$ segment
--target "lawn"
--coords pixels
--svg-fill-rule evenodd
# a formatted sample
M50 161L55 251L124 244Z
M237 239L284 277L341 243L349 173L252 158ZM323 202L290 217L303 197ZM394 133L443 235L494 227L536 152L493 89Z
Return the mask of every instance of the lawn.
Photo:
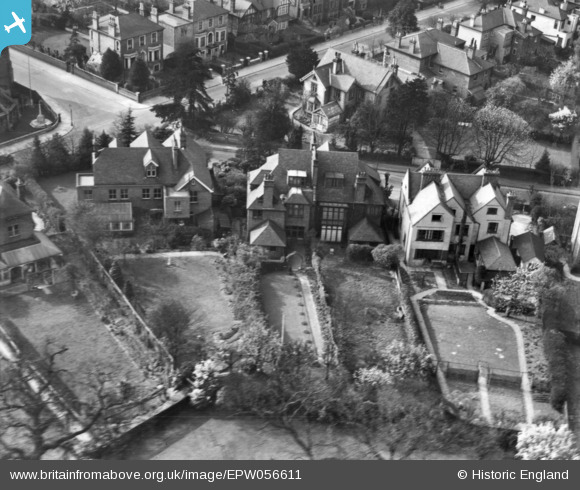
M519 364L516 340L515 336L510 326L488 315L483 307L477 304L461 304L445 302L430 303L422 302L421 308L427 324L431 331L437 353L440 360L462 365L457 367L477 370L478 362L486 362L492 370L517 372L521 371Z
M135 289L136 301L147 316L160 301L176 300L182 304L191 311L195 310L199 322L203 324L205 331L210 334L220 332L224 332L231 328L234 319L227 298L221 289L221 285L215 265L216 258L212 256L202 256L178 258L172 258L170 267L166 264L168 259L145 256L123 260L121 265L125 279L131 281Z
M98 372L114 374L116 380L129 382L141 393L152 390L152 386L99 319L89 303L82 296L75 299L56 288L51 288L52 294L36 291L8 297L0 297L1 313L19 330L11 332L13 338L20 339L20 344L24 343L27 353L32 356L36 353L43 355L46 351L47 343L51 342L53 351L62 347L68 349L61 355L57 356L57 368L63 370L60 374L61 381L81 400L86 400L87 393L86 382L91 380ZM25 338L21 339L20 334Z
M322 262L323 279L330 296L329 300L334 321L335 338L343 356L348 356L351 362L346 361L347 366L352 369L370 362L394 340L405 340L404 321L397 318L396 309L399 305L399 298L396 282L387 271L375 265L351 264L336 256L327 256Z
M56 29L44 27L36 27L34 31L32 39L37 45L41 43L44 48L49 48L52 54L56 51L62 56L70 41L71 33L61 31ZM90 54L89 41L82 36L79 36L80 43L87 48L87 53Z
M76 172L71 172L47 178L38 179L39 185L65 210L70 208L76 201Z

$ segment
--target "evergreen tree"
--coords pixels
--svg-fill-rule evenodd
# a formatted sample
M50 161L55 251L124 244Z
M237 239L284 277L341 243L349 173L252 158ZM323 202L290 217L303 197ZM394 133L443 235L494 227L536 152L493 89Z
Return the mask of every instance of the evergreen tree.
M114 139L103 130L101 134L97 136L95 141L95 145L97 149L102 149L108 147L109 143Z
M112 49L107 49L103 55L100 68L100 73L102 77L110 81L116 81L120 79L123 73L123 66L120 58L116 52L111 50Z
M41 177L48 174L48 165L45 153L44 153L39 137L36 135L33 141L33 146L32 153L30 161L30 167L32 175Z
M141 58L137 58L133 64L130 70L128 77L128 82L130 90L137 92L142 92L147 90L149 82L150 75L149 70L146 63Z
M301 149L302 147L303 129L301 125L297 126L299 127L294 127L291 131L289 135L287 144L288 148Z
M94 136L93 132L86 128L84 128L80 139L78 144L76 156L76 166L78 170L86 170L91 169L92 163L93 141Z
M116 128L116 133L117 143L119 147L129 147L130 143L136 138L137 134L135 126L135 118L132 113L132 109L130 108L125 112L121 112L115 124Z
M81 67L83 66L84 58L86 54L86 47L80 43L79 35L76 29L74 29L70 37L69 43L65 49L64 55L66 60L69 61L75 62Z
M286 59L286 65L287 63L289 73L299 80L313 69L318 63L319 59L318 55L311 47L304 43L297 43L290 46L290 51Z
M255 135L264 142L270 142L281 139L291 130L291 122L285 105L289 94L287 89L282 83L280 79L276 79L268 82L264 89L264 94L258 109L255 114Z
M60 134L56 133L44 144L44 149L49 168L48 169L48 175L57 175L69 171L72 167L72 160L70 152L63 137Z
M536 162L535 166L536 170L547 173L550 172L551 166L551 162L549 153L547 149L544 149L544 151L541 156L539 160Z

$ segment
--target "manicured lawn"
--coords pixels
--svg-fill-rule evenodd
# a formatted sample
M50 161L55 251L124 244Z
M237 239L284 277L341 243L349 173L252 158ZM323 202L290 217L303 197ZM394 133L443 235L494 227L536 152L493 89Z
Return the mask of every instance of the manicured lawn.
M424 302L421 306L428 325L431 329L439 359L468 366L473 366L476 370L479 361L486 362L491 369L513 371L517 372L521 371L519 366L516 339L511 327L496 319L489 316L483 307L476 304L428 303Z
M61 381L81 399L86 399L87 394L86 383L100 372L113 374L118 381L124 380L132 384L140 392L151 391L152 385L146 380L141 372L120 346L97 316L91 306L82 296L74 300L69 294L58 292L57 288L51 288L55 292L49 295L36 291L8 297L0 297L2 315L11 322L30 345L31 349L27 349L28 355L33 355L34 350L42 356L46 351L47 343L52 342L51 352L66 347L66 351L57 357L56 368L64 370L60 375ZM18 332L12 332L13 336L19 337Z
M334 320L335 336L343 355L347 355L359 365L369 361L383 350L394 340L405 340L403 321L397 318L396 309L399 304L399 297L395 281L388 272L374 265L352 264L345 262L340 257L328 256L322 262L323 277L330 296L330 303Z
M212 256L207 256L176 258L171 258L171 266L167 266L167 259L147 256L122 260L121 265L125 279L131 281L134 286L137 302L142 308L147 316L160 301L177 300L190 310L196 310L207 333L212 333L226 331L230 328L234 320L227 298L221 289L221 285L215 265L216 258Z
M69 209L76 200L76 172L70 172L68 173L51 177L39 179L38 182L49 195L64 209Z

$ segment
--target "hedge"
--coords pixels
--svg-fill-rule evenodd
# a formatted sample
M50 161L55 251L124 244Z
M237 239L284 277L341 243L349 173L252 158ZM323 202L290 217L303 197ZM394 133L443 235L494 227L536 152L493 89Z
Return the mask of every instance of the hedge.
M556 330L549 329L545 331L543 341L545 354L548 362L550 378L550 399L552 407L559 412L562 412L565 403L568 397L568 351L566 339L563 333Z

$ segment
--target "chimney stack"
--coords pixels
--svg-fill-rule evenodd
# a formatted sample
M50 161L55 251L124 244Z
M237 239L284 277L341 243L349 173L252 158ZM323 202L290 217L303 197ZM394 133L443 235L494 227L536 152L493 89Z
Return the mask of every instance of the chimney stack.
M416 38L412 38L409 42L409 51L414 54L416 53L416 46L417 40Z
M506 196L506 210L505 217L508 218L512 215L516 197L514 193L511 191L509 191Z
M150 20L153 22L157 24L159 23L159 19L158 8L154 6L151 7Z
M172 163L174 170L178 170L179 153L179 149L178 147L176 138L174 136L173 140L172 153Z
M361 203L365 201L366 187L366 172L358 172L356 176L355 183L355 192L354 201L357 203Z
M314 204L317 200L317 194L318 172L318 159L316 147L311 150L311 173L313 192L313 196L312 198Z
M460 26L459 20L455 19L457 20L454 20L452 26L451 35L458 37L459 28Z
M274 190L274 182L273 177L271 173L270 173L266 175L265 174L263 183L264 187L263 202L263 209L269 209L273 208Z
M174 0L169 0L168 8L168 12L172 14L176 13L175 12L175 5Z
M444 22L443 18L438 18L437 21L437 29L439 30L443 30Z
M116 17L113 15L111 15L109 19L108 30L108 34L113 37L116 37L117 34L116 29Z
M145 7L144 2L140 2L139 7L139 14L144 17L145 17Z
M342 72L342 65L341 54L337 52L336 51L335 56L335 57L333 61L332 72L334 74L341 74Z
M395 36L396 40L396 44L398 48L401 48L402 42L402 38L403 36L401 32L397 32Z
M189 20L192 20L194 16L194 6L195 0L188 0L189 8Z
M92 14L92 29L94 30L98 30L99 26L99 20L98 13L97 11L93 11Z
M475 25L475 17L476 17L473 13L470 18L470 27L472 27L472 29Z

